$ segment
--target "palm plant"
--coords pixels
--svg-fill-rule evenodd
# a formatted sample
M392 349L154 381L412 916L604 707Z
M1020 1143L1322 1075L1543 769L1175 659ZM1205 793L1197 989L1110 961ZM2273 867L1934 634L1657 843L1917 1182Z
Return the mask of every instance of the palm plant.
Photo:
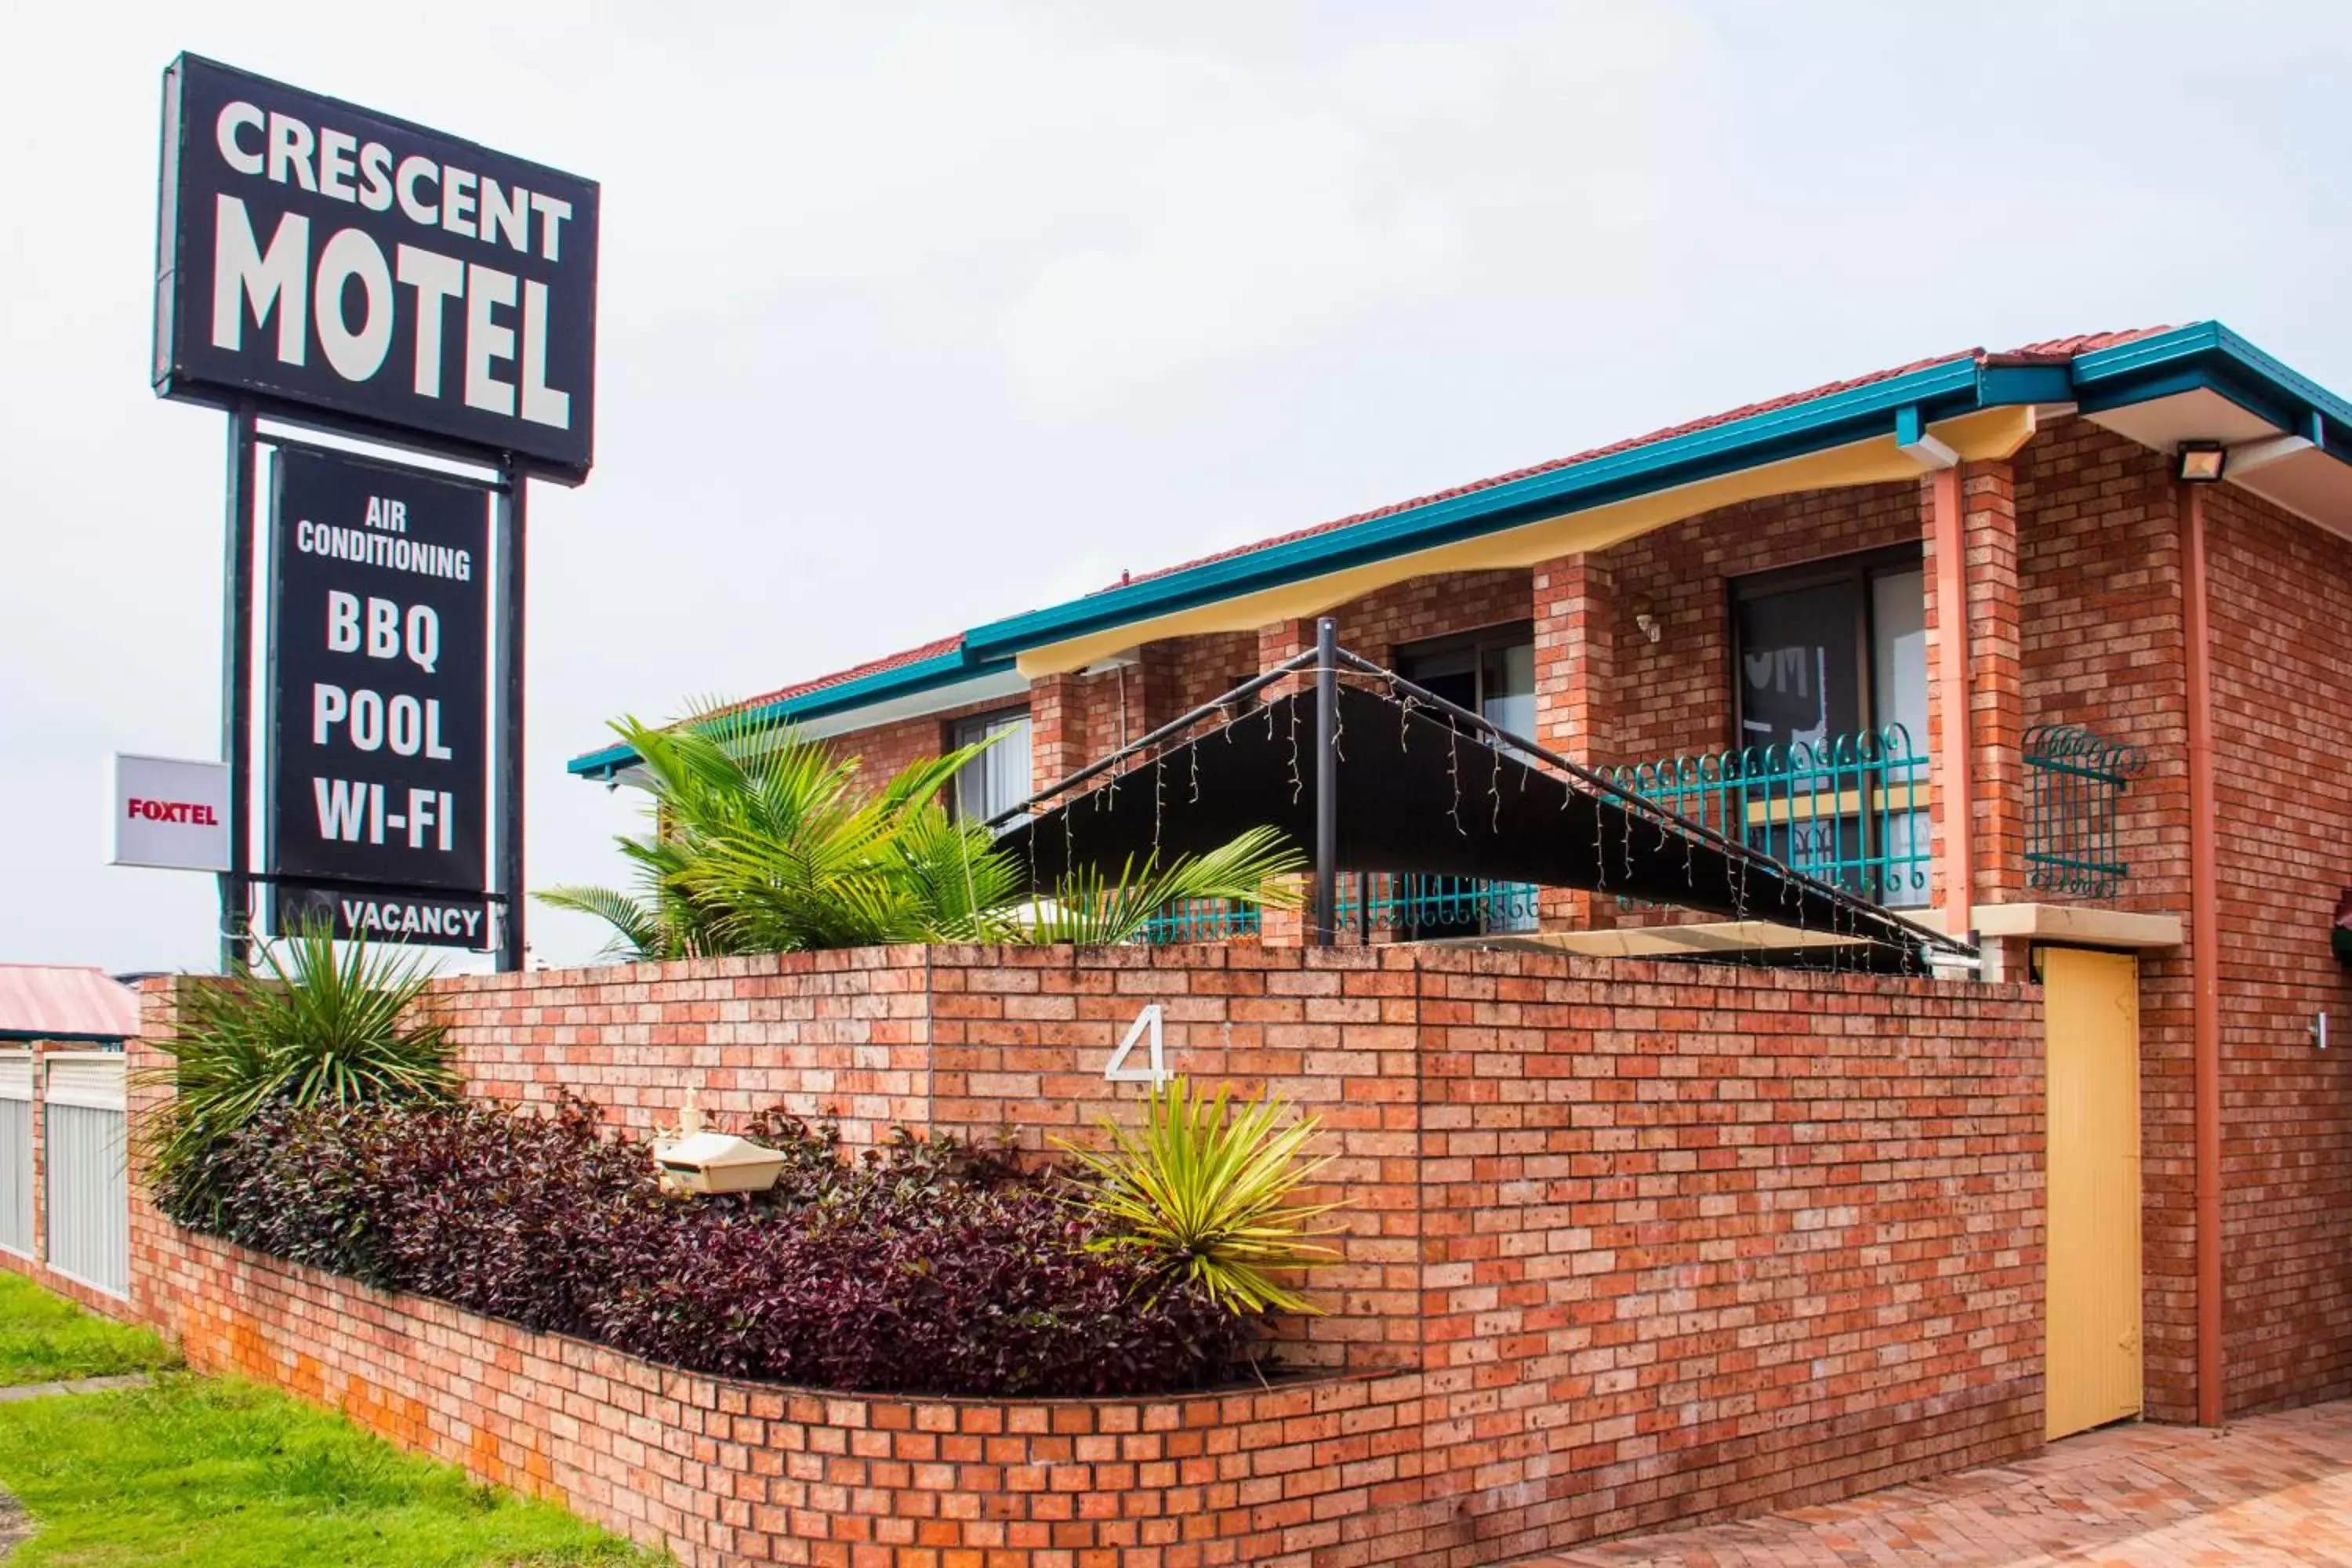
M339 945L325 926L314 926L289 937L285 959L265 945L258 973L248 968L220 982L192 985L183 992L176 1032L160 1045L174 1060L152 1077L174 1091L146 1129L158 1181L185 1189L201 1185L206 1153L272 1103L340 1105L439 1096L455 1086L446 1026L414 1016L413 1008L433 976L422 953L372 948L362 939Z
M1056 1141L1097 1179L1081 1199L1105 1228L1097 1247L1139 1251L1155 1262L1154 1275L1165 1283L1191 1282L1234 1313L1284 1311L1320 1314L1311 1300L1274 1279L1273 1272L1310 1268L1333 1262L1339 1255L1312 1239L1341 1229L1314 1223L1343 1204L1297 1204L1296 1197L1328 1163L1329 1156L1299 1161L1320 1123L1312 1116L1283 1124L1284 1102L1268 1093L1231 1108L1229 1085L1208 1100L1180 1075L1152 1088L1139 1131L1103 1121L1111 1147L1098 1150Z
M1113 944L1135 940L1160 911L1199 900L1239 900L1287 909L1302 902L1303 889L1280 880L1305 869L1308 861L1276 828L1251 828L1210 851L1173 858L1163 866L1156 857L1126 859L1118 877L1107 877L1096 868L1077 869L1062 879L1048 896L985 911L990 940L1034 943Z
M635 891L569 885L539 894L543 903L600 917L615 931L610 952L639 959L784 952L915 941L1117 942L1133 939L1154 912L1176 899L1219 898L1278 904L1297 902L1297 890L1272 882L1305 864L1271 829L1254 830L1207 854L1128 865L1118 879L1076 876L1042 900L1025 894L1017 865L980 825L952 819L940 802L943 789L990 742L908 765L869 794L860 791L860 763L789 731L759 730L743 712L720 712L662 729L627 719L612 726L642 759L652 797L653 831L617 841L637 872Z

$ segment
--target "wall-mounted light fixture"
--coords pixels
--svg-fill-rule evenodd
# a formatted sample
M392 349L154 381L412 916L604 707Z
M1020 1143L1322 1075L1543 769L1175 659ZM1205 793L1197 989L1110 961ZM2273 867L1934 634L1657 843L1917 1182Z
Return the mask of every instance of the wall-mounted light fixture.
M2226 448L2221 441L2184 441L2177 447L2178 479L2186 483L2215 483L2222 479L2227 458Z
M1635 626L1646 640L1654 644L1661 640L1663 626L1656 616L1654 603L1647 594L1637 594L1632 598L1629 606Z

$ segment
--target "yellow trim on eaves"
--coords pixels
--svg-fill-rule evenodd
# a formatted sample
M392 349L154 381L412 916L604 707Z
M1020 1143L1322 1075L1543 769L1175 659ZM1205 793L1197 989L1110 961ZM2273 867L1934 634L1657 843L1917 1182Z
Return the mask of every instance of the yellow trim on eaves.
M1811 490L1902 481L1918 477L1923 469L1889 435L1419 552L1402 555L1134 622L1020 653L1016 662L1021 675L1031 679L1074 670L1147 641L1211 633L1249 631L1281 621L1309 617L1387 586L1429 574L1525 566L1570 554L1601 550L1704 512L1749 500ZM1936 424L1930 431L1967 459L2006 458L2034 433L2034 412L2028 405L1985 410Z

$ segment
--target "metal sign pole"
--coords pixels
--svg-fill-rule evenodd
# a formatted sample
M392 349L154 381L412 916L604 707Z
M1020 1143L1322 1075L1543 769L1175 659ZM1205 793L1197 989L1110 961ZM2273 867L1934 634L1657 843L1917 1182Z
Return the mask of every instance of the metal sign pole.
M251 773L255 511L257 464L255 414L250 400L240 400L230 410L228 421L221 715L223 757L229 769L228 810L228 869L218 876L220 959L223 973L233 973L250 963L251 899Z
M1328 616L1318 619L1317 632L1315 741L1317 765L1315 790L1314 906L1313 912L1315 946L1333 946L1336 932L1337 792L1337 658L1336 622Z
M499 532L497 599L499 629L496 668L498 764L495 791L498 889L505 897L495 968L504 973L523 969L525 942L524 821L525 641L527 480L523 468L509 457L503 469L499 510L502 525Z

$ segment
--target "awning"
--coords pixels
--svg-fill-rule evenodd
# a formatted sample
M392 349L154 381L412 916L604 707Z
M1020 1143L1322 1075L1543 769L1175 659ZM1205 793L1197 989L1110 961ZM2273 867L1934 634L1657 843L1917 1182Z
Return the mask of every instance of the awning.
M1415 700L1361 684L1343 684L1338 694L1338 870L1419 873L1581 889L1844 937L1909 956L1927 947L1964 953L1967 948L1656 806L1482 738ZM1115 877L1127 864L1213 848L1252 826L1273 825L1302 847L1311 847L1317 769L1312 691L1289 695L1158 751L1044 814L1015 824L1000 840L1027 869L1032 890L1048 890L1069 871L1089 868Z

